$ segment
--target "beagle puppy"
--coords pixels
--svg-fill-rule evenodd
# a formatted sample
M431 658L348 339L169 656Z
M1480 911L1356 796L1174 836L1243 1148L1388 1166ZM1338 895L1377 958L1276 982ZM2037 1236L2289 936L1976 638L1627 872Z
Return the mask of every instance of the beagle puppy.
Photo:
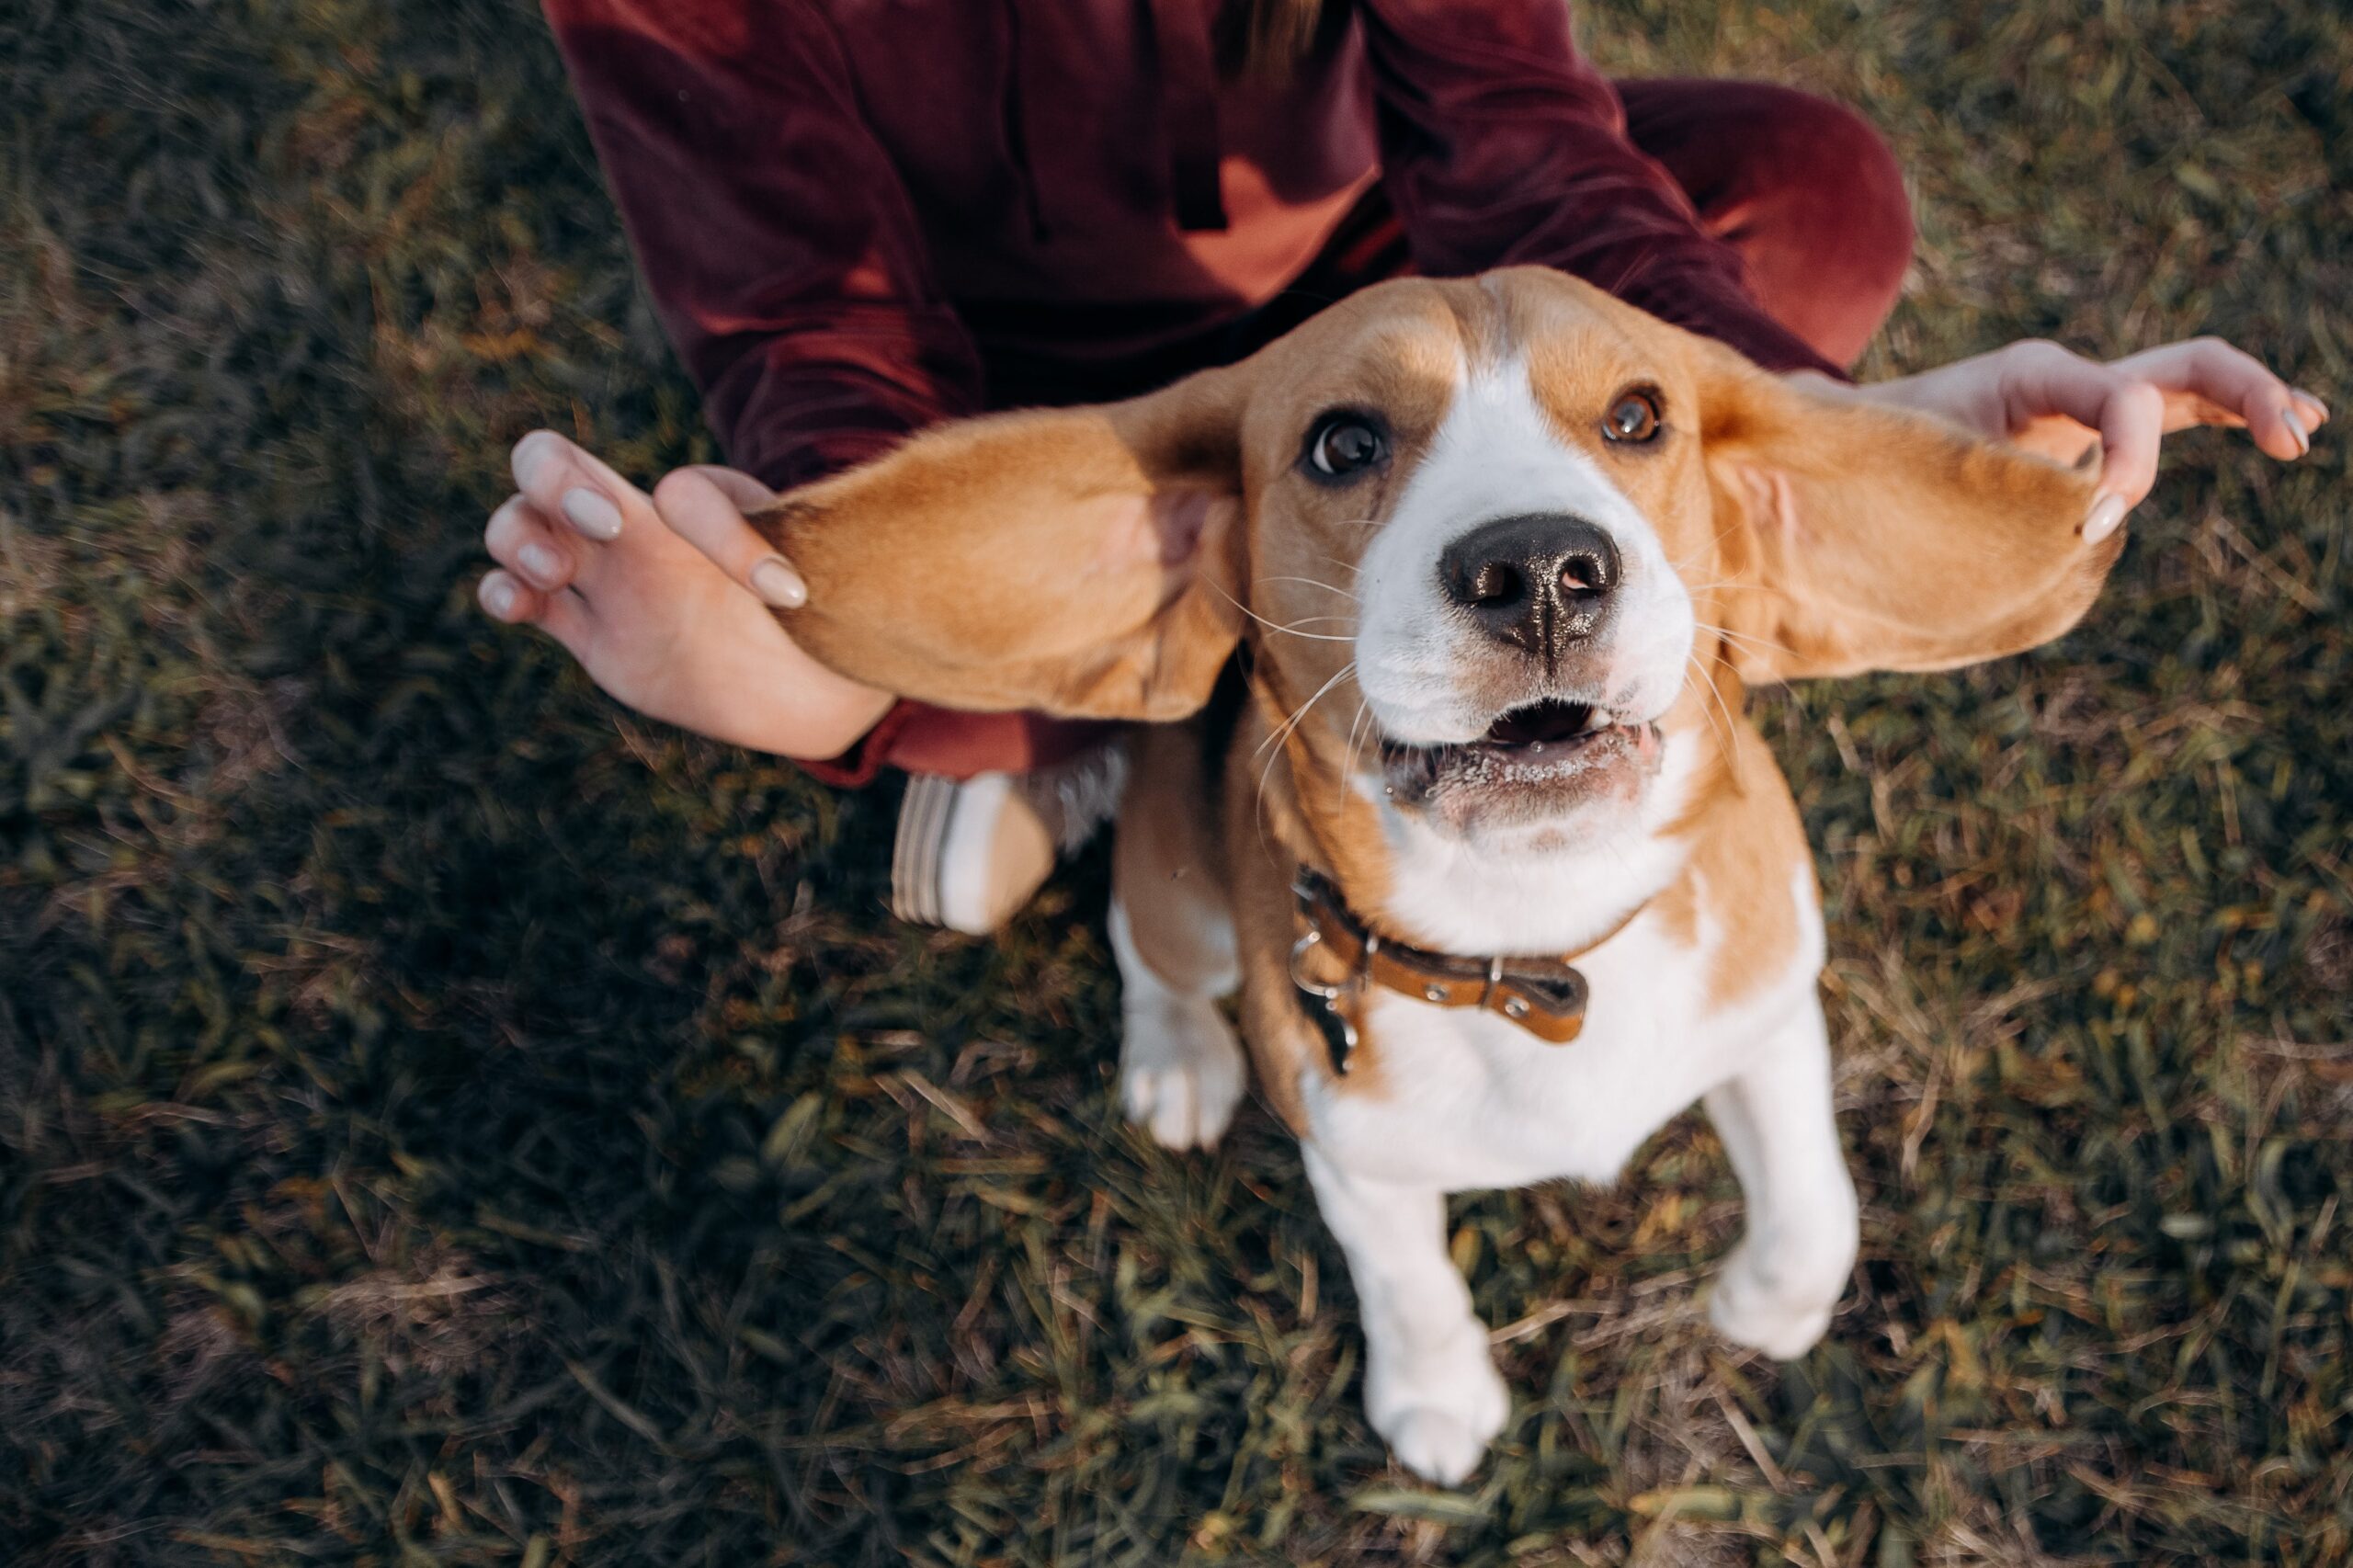
M1404 1464L1437 1483L1462 1481L1505 1423L1509 1400L1446 1243L1447 1194L1556 1179L1608 1180L1652 1131L1698 1099L1717 1127L1747 1201L1747 1230L1713 1282L1711 1321L1733 1342L1791 1358L1824 1335L1857 1252L1857 1202L1833 1120L1829 1051L1815 984L1825 953L1813 862L1785 779L1742 711L1747 686L1881 669L1940 670L2043 643L2084 614L2123 542L2082 536L2096 477L1915 415L1806 392L1561 273L1527 267L1465 280L1400 279L1353 295L1248 359L1115 406L1002 415L935 428L867 467L792 494L754 521L809 581L807 606L779 613L802 647L851 677L941 705L1143 720L1118 824L1109 929L1123 983L1122 1093L1129 1113L1171 1147L1213 1142L1254 1069L1260 1094L1298 1136L1319 1208L1348 1259L1367 1342L1367 1415ZM1220 1001L1239 991L1240 1040Z

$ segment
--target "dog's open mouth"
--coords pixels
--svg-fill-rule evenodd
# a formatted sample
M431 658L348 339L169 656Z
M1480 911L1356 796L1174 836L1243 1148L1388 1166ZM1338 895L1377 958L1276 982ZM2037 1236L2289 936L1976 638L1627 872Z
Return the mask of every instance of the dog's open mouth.
M1540 755L1549 746L1564 746L1581 744L1613 726L1608 711L1587 704L1544 700L1508 711L1493 722L1485 735L1472 744L1505 751L1523 751Z
M1620 772L1645 776L1656 764L1662 738L1655 722L1623 718L1596 705L1546 699L1506 710L1475 741L1436 745L1411 745L1383 741L1383 769L1389 795L1405 804L1418 804L1439 793L1483 797L1529 796L1528 803L1564 806Z

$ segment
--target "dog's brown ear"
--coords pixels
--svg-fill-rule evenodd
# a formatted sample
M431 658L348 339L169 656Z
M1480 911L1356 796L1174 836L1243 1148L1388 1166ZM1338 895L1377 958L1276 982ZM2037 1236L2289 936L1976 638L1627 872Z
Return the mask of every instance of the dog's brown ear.
M1108 406L995 415L937 426L869 465L792 493L751 520L797 568L810 587L805 608L779 612L790 634L819 661L861 682L942 706L1161 721L1181 718L1202 706L1241 633L1240 371L1212 369L1147 397Z
M1734 668L1752 684L1883 670L1939 670L2021 651L2062 635L2085 614L2122 548L2122 530L2091 543L2081 533L2097 477L1928 417L1824 392L1802 391L1713 342L1689 338L1700 401L1701 437L1728 582L1721 599Z

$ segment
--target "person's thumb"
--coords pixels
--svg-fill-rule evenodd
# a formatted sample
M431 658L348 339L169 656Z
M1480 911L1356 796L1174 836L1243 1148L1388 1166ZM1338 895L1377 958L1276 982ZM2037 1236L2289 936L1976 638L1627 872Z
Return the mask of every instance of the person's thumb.
M704 465L677 470L665 476L654 491L654 505L666 526L695 547L730 576L772 608L797 608L807 601L807 587L796 570L745 520L745 513L772 503L776 495L753 477L732 469Z

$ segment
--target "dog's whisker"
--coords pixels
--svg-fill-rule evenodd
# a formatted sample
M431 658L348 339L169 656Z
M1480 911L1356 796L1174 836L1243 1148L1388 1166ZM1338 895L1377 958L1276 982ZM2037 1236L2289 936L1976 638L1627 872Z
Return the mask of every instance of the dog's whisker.
M1734 631L1730 629L1703 622L1694 621L1695 630L1713 633L1735 643L1751 644L1792 656L1796 656L1794 649L1778 642L1753 634Z
M1698 677L1703 697L1712 703L1712 709L1708 710L1710 722L1729 752L1734 741L1731 732L1734 720L1713 678L1710 666L1701 663L1698 651L1694 650L1687 655L1684 683L1688 688ZM1721 710L1723 723L1717 727L1717 715Z
M1370 710L1370 699L1360 696L1358 708L1349 728L1347 749L1337 778L1335 800L1336 809L1345 803L1347 781L1353 774L1358 753L1358 731ZM1367 731L1368 735L1378 732L1374 731Z
M1710 550L1721 545L1722 541L1742 526L1741 521L1735 521L1714 535L1710 543ZM1692 562L1687 560L1671 562L1673 569L1679 574L1688 568Z
M1285 574L1256 578L1256 582L1270 583L1288 582L1303 584L1339 595L1354 602L1358 597L1348 590L1307 576Z
M1732 737L1719 722L1716 712L1707 705L1704 691L1702 710L1712 731L1718 738L1719 744L1728 749L1732 743ZM1687 671L1682 683L1683 689L1689 690L1693 688L1694 676L1692 671ZM1696 671L1696 660L1693 666Z
M1337 671L1276 729L1261 745L1262 752L1279 744L1303 719L1310 710L1342 680L1354 673L1357 667L1355 661L1350 661Z
M1274 632L1311 640L1352 642L1354 639L1352 635L1327 634L1299 631L1292 627L1276 623L1253 609L1222 586L1213 582L1210 585L1246 617ZM1311 618L1311 619L1345 619L1336 617Z
M1740 752L1737 743L1737 721L1708 668L1699 665L1696 652L1686 658L1691 672L1685 676L1685 686L1690 686L1693 672L1702 677L1703 695L1707 700L1703 705L1711 727L1720 737L1724 756L1732 769L1735 784L1742 783ZM1718 722L1717 714L1722 713L1722 723Z
M1260 750L1266 758L1256 785L1256 795L1263 801L1267 780L1274 765L1284 755L1280 744L1296 728L1316 703L1356 670L1355 661L1351 661L1340 668L1262 743Z

